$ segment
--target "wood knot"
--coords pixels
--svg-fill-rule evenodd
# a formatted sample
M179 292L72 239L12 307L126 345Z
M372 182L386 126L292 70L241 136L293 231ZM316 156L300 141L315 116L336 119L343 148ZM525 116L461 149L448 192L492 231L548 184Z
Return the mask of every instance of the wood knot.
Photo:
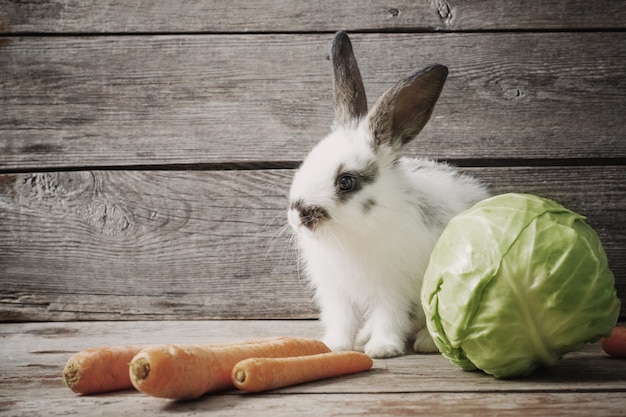
M66 173L60 172L58 173L39 173L33 174L23 177L16 185L17 194L21 196L28 205L36 204L50 206L65 206L74 201L84 198L85 194L91 194L94 186L93 179L90 175L86 173L70 172Z
M452 9L450 5L447 1L443 0L431 0L431 4L436 10L439 16L441 21L447 25L452 21L453 17Z
M111 202L101 201L96 200L82 206L80 212L88 224L103 235L112 237L120 235L126 235L134 221L132 213L117 205Z
M495 85L496 84L500 90L500 96L504 102L513 103L523 100L528 99L528 83L521 79L510 77L504 77L496 81Z

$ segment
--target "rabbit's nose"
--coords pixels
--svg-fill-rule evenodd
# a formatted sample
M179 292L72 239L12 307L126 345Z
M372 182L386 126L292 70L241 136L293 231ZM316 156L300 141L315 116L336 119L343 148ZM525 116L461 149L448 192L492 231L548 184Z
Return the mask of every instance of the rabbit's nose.
M307 205L301 200L297 200L292 203L290 208L298 213L299 220L301 225L312 231L316 229L319 225L330 218L327 210L320 206L314 205Z

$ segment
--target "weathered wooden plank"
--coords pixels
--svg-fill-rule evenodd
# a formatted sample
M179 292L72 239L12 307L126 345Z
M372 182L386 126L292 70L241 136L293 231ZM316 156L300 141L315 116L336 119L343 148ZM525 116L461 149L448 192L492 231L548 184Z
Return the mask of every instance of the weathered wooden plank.
M540 371L528 378L504 381L479 373L463 372L439 355L411 355L385 360L376 360L373 369L365 373L296 386L260 395L249 395L232 392L207 396L197 401L178 403L155 399L130 391L100 396L78 396L61 386L60 379L64 363L75 351L95 346L134 343L194 343L235 341L255 337L282 336L319 337L322 330L318 321L235 321L177 322L113 322L27 323L3 324L0 329L0 409L4 415L69 415L77 412L88 416L91 409L107 415L154 415L167 410L184 416L224 410L231 416L248 415L310 415L312 408L326 415L488 415L620 415L623 411L626 382L626 362L613 360L604 354L598 344L587 345L582 351L567 355L555 368Z
M315 413L331 416L354 416L372 415L388 417L423 415L467 416L538 417L552 416L556 417L623 416L624 402L624 392L566 393L422 393L418 392L385 394L293 394L229 395L221 394L204 397L194 402L171 402L127 392L111 395L73 397L59 393L60 389L52 390L29 391L34 397L26 397L22 390L15 399L7 400L2 411L8 416L65 416L75 414L83 416L108 414L119 416L152 415L172 413L182 417L194 417L212 413L234 417L308 417Z
M327 59L331 35L200 35L196 36L66 37L21 37L1 39L0 94L0 169L7 171L67 167L221 163L270 161L291 163L301 160L313 143L326 134L332 121L330 65ZM450 66L450 78L430 123L410 151L431 157L463 159L524 158L626 158L625 126L626 102L622 94L626 87L626 32L564 33L365 34L352 36L371 102L397 79L432 62L440 62Z
M0 31L8 33L67 33L214 32L299 32L347 30L466 30L521 29L592 29L623 28L626 21L626 6L620 1L605 0L595 1L591 7L585 0L534 0L521 3L517 1L477 0L454 1L450 0L398 0L391 4L380 0L363 2L353 0L340 2L325 0L312 2L274 1L265 0L251 2L243 0L219 1L186 1L178 5L167 1L108 1L104 3L93 0L77 2L66 0L53 0L30 2L2 0L0 4Z
M0 175L0 318L4 321L102 319L296 318L317 317L304 277L299 276L296 251L285 223L286 194L293 172L289 170L253 171L88 171L7 175ZM534 193L555 199L570 208L588 216L588 221L600 234L616 277L619 296L626 299L626 261L622 255L626 247L626 192L623 166L586 167L475 168L466 170L486 181L496 193L511 191Z
M16 289L16 306L46 310L62 319L87 316L125 319L138 314L144 318L165 317L296 317L310 314L311 306L303 284L298 282L295 255L285 239L279 239L280 229L275 226L285 204L282 190L274 185L277 179L272 172L257 171L237 172L87 172L6 176L1 226L7 246L3 247L0 268L3 289ZM27 320L29 314L23 314L18 307L9 318ZM48 282L45 288L37 288L41 282ZM39 264L37 273L31 268Z
M51 379L59 379L65 362L74 352L94 346L125 344L184 343L221 343L253 338L287 336L318 338L322 336L322 327L318 320L299 320L219 321L82 322L48 323L21 323L3 324L0 333L4 342L0 350L2 376L0 387L14 383L26 377L31 385L43 387L52 385ZM528 377L506 381L498 380L480 372L464 372L440 355L421 355L411 354L393 359L375 360L374 369L363 376L315 383L280 390L286 393L358 393L411 391L416 392L499 391L526 391L607 390L626 389L626 362L616 363L603 352L599 343L585 345L581 351L569 353L556 367L539 371ZM26 375L24 370L31 368Z

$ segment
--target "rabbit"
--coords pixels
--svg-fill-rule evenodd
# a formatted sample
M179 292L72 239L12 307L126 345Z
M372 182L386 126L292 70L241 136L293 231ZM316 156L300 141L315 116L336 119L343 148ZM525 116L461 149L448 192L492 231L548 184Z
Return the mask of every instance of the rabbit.
M323 341L333 350L362 350L371 357L382 358L404 354L407 343L412 343L416 352L437 352L436 347L425 326L425 318L420 301L421 282L434 245L450 218L488 196L487 188L476 180L460 173L448 165L430 160L401 157L402 148L420 132L429 119L448 74L444 65L432 65L399 81L382 95L369 112L364 87L348 35L343 31L335 35L331 50L333 73L334 121L331 133L314 147L294 174L290 190L287 217L296 239L305 273L313 289L324 331Z

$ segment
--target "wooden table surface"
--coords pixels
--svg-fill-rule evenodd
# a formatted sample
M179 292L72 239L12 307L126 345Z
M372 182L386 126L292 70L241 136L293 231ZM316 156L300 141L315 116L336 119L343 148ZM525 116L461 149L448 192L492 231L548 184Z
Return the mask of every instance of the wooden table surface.
M213 343L283 335L317 338L321 335L320 323L314 320L258 320L254 321L186 321L11 323L0 324L0 416L26 416L108 415L121 416L160 415L192 416L198 415L251 416L346 416L350 415L401 416L465 416L469 415L492 416L614 416L626 414L626 360L612 358L604 354L599 344L589 344L581 351L567 355L555 368L542 370L527 378L511 380L497 380L483 373L464 372L439 355L412 355L377 361L369 372L301 385L261 394L244 394L236 391L207 395L195 401L177 402L153 398L134 391L128 391L92 396L79 396L62 386L61 377L64 364L73 353L85 348L103 345L153 343Z

